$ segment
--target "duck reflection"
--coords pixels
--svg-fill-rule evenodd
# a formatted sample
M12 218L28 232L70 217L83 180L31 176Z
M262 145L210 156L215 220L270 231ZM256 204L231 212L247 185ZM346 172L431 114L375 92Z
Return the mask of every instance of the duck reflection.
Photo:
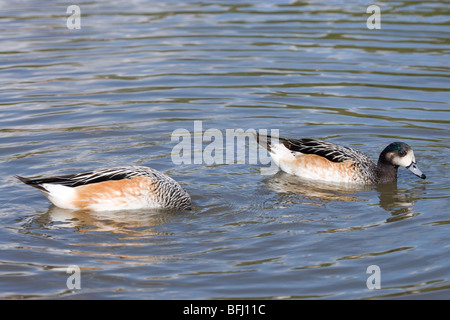
M412 189L399 188L396 183L389 184L382 184L376 186L376 190L379 195L379 203L380 207L387 211L391 213L392 217L387 219L387 222L392 222L419 215L414 210L414 204L417 199L420 199L424 191L424 187L425 186L421 185Z
M374 186L370 185L337 184L321 182L304 179L279 171L274 175L262 180L269 189L279 194L279 198L277 202L286 204L293 203L304 203L322 206L331 201L361 201L361 192L369 192L376 191L378 194L379 206L390 213L392 217L388 218L386 222L392 222L417 215L414 211L414 200L419 198L423 191L420 187L410 190L398 188L396 183L382 184Z
M143 237L154 236L161 233L156 231L154 227L162 225L170 221L176 213L171 210L136 210L114 211L94 212L79 210L72 210L64 209L51 205L46 213L36 218L35 221L41 225L46 227L55 225L59 228L64 227L76 229L79 233L98 232L109 232L132 236L133 237Z
M357 191L366 190L371 190L373 187L365 185L337 184L333 183L316 181L305 179L279 171L274 175L263 180L269 189L280 194L285 198L294 195L299 196L303 199L307 199L309 204L321 205L330 201L356 201L359 199L353 194Z

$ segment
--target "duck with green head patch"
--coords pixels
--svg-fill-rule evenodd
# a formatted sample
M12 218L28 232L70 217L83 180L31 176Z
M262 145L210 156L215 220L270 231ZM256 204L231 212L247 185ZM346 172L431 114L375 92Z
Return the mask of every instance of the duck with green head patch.
M399 166L404 167L412 172L420 178L425 179L426 177L417 166L414 154L412 148L408 144L401 142L393 142L386 147L381 153L378 161L377 168L378 174L377 174L379 181L377 182L391 182L397 180L397 171Z
M307 138L289 138L265 136L257 134L256 138L259 144L268 150L272 159L281 170L287 173L310 179L330 182L345 183L374 184L396 182L398 167L401 166L406 168L422 179L427 178L417 166L413 151L410 146L402 142L394 142L388 145L381 153L376 164L367 155L355 149L320 140Z

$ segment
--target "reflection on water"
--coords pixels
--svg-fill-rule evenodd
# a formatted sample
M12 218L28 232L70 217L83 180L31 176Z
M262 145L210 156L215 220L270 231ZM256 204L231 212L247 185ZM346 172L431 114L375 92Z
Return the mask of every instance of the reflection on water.
M282 194L282 199L279 200L285 202L293 195L300 196L311 204L322 205L326 202L333 201L355 201L358 199L353 193L359 190L371 190L370 186L346 184L336 184L305 179L279 171L273 176L264 179L263 181L269 189Z
M166 210L134 210L93 212L80 210L72 210L64 209L51 205L46 213L35 218L34 221L43 228L72 228L81 233L102 232L108 232L126 235L138 238L144 238L153 237L159 234L154 227L165 224L171 220L176 211Z
M420 214L414 211L414 203L420 199L425 189L423 185L416 186L412 189L408 190L403 188L398 188L396 183L391 184L387 184L379 185L375 188L379 194L379 203L380 207L387 211L391 213L392 217L385 220L388 222L392 222L401 220L407 218L413 217Z
M323 206L332 201L358 201L365 205L374 205L363 202L368 202L366 193L371 192L377 192L379 200L377 204L382 208L390 213L392 217L387 219L386 222L391 222L414 216L414 203L423 195L424 187L422 186L409 190L397 187L397 183L383 184L374 186L370 185L349 184L333 183L309 180L279 171L274 176L268 177L263 180L267 188L279 194L277 202L278 206L286 206L294 204L306 204Z
M164 236L170 236L173 232L157 230L158 228L171 221L172 217L180 216L180 212L169 210L137 210L106 212L93 212L62 209L51 204L47 212L34 217L24 225L25 229L32 230L40 230L32 232L41 237L46 237L51 230L62 230L66 232L66 237L73 238L71 234L76 233L81 236L78 241L72 240L65 251L74 257L78 256L79 261L86 261L83 259L96 259L97 263L128 266L146 266L169 259L178 259L176 255L149 254L145 248L159 237ZM82 262L80 267L82 272L86 272L90 270L103 270L99 267L93 267L91 263ZM36 252L47 251L45 247L35 245L25 249ZM57 266L51 266L51 270L65 270L65 267Z

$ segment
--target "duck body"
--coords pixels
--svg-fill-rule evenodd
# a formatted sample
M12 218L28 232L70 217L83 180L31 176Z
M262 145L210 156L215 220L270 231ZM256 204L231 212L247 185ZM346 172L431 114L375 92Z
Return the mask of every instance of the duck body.
M397 173L399 165L405 167L424 180L425 176L416 166L413 150L404 142L394 142L388 145L380 154L378 163L374 163L367 155L355 149L320 140L307 138L290 138L263 136L258 134L256 138L259 144L268 150L274 163L284 172L309 179L330 182L368 184L388 183L397 181Z
M122 167L110 168L83 172L76 174L64 175L44 178L32 179L16 176L21 181L40 190L53 204L60 208L77 210L101 211L160 208L190 209L191 199L188 193L174 180L168 176L152 168L140 166L126 166Z

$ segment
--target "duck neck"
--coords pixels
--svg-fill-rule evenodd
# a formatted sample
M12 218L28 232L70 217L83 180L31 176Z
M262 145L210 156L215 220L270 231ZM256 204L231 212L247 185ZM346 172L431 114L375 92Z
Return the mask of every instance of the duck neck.
M377 167L377 171L378 181L379 183L383 183L396 182L397 180L397 176L398 166L396 166L391 163L387 162L380 155L380 159L378 160Z

